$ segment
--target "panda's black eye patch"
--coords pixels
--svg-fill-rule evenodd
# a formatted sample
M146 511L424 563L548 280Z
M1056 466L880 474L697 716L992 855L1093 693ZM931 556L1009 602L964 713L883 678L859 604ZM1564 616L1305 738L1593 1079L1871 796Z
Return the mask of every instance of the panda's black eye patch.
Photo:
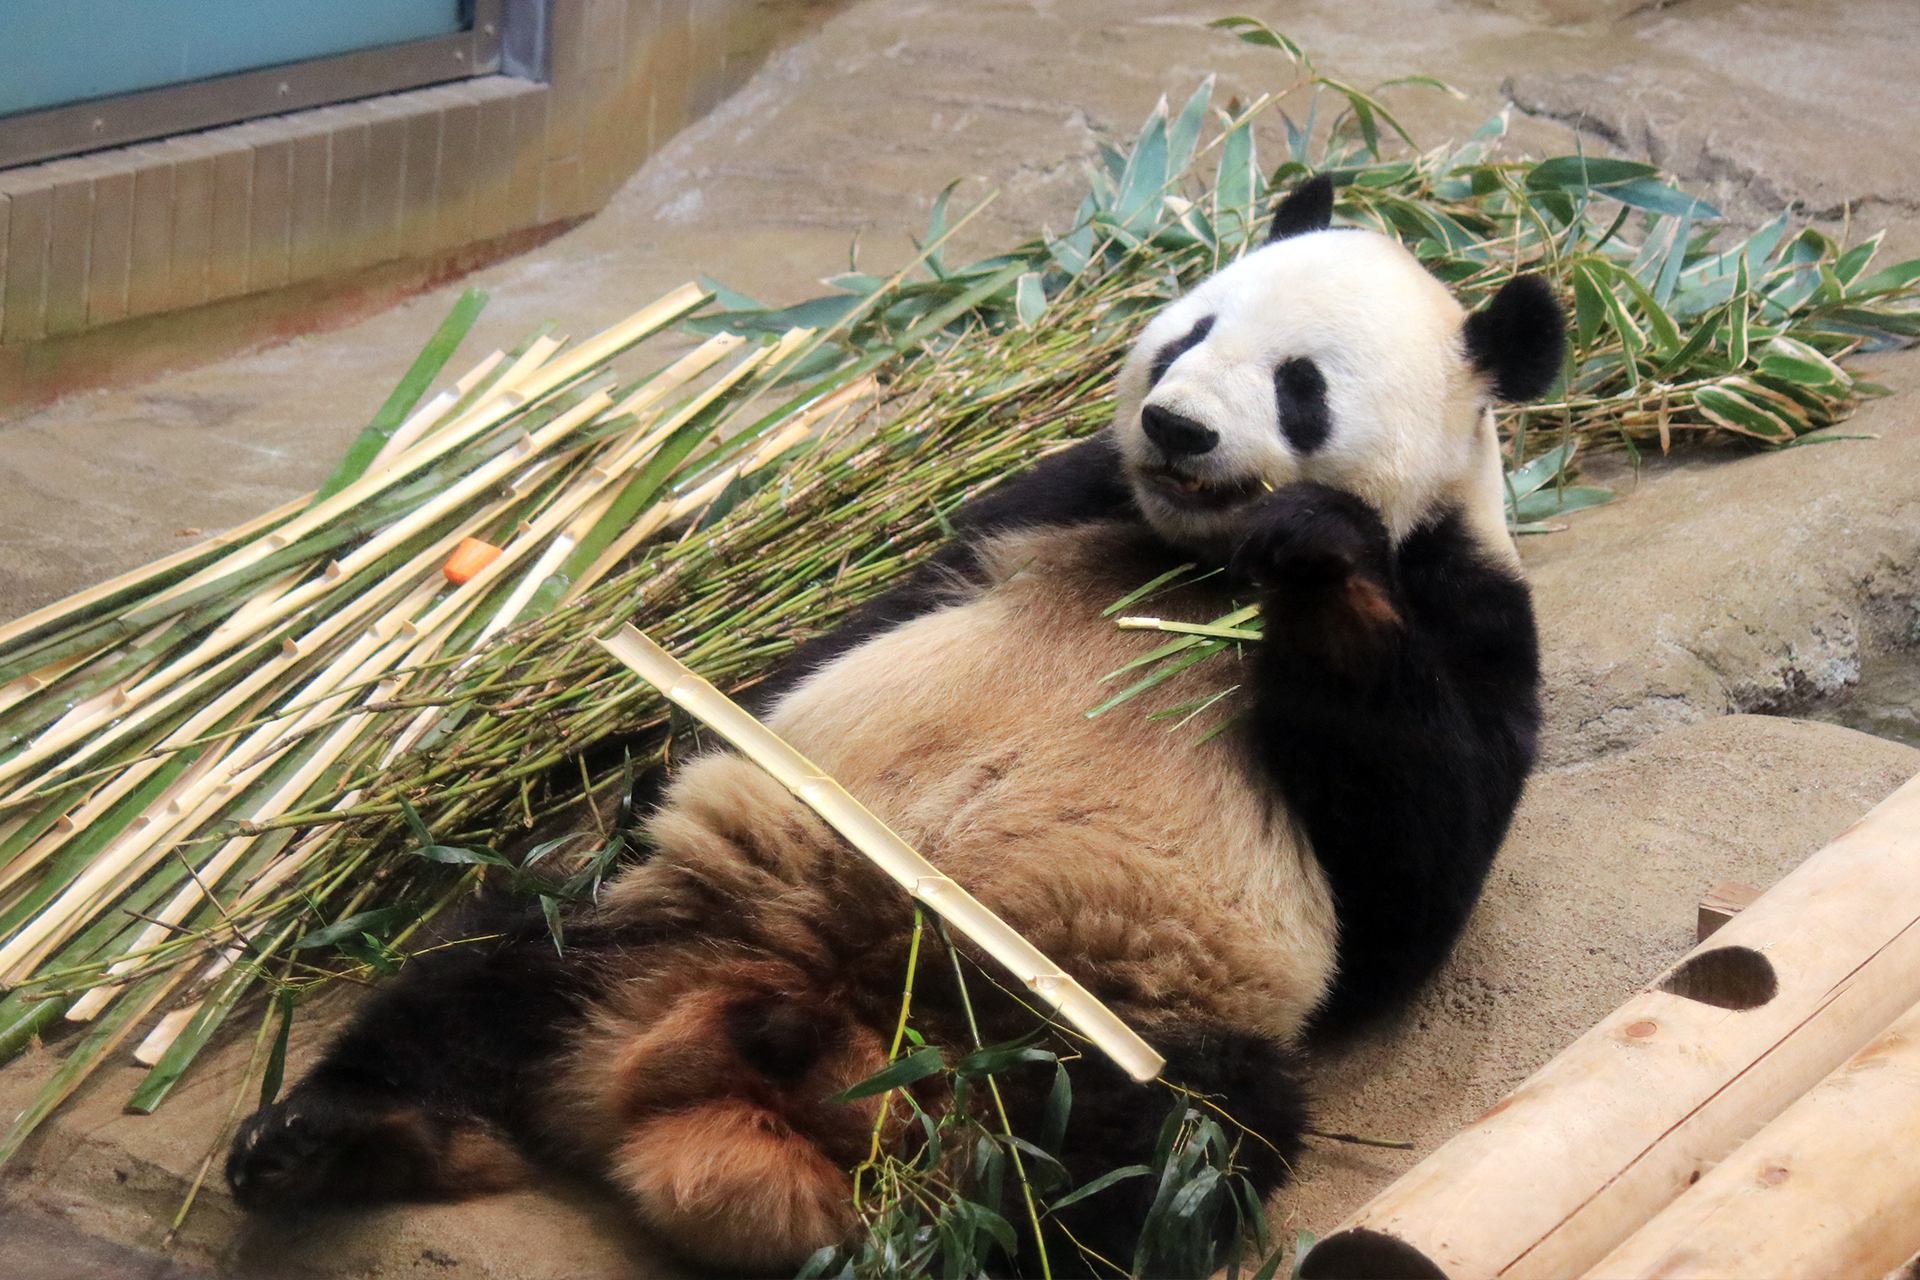
M1150 369L1148 388L1155 386L1180 356L1204 340L1214 324L1214 317L1208 315L1196 322L1186 335L1168 344L1156 355Z
M1306 357L1295 357L1281 363L1275 370L1274 377L1279 425L1286 438L1296 451L1303 454L1312 453L1324 444L1330 433L1332 424L1326 397L1327 384L1316 364Z

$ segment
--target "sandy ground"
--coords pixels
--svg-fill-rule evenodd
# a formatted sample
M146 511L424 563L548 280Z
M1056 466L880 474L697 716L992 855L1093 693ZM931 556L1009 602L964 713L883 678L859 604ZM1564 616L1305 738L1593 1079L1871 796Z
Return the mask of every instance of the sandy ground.
M1905 663L1920 635L1920 355L1893 352L1860 362L1896 395L1866 407L1844 430L1875 437L1757 457L1688 455L1609 475L1625 497L1525 546L1547 645L1550 765L1534 781L1479 916L1446 975L1399 1025L1323 1063L1316 1079L1324 1127L1413 1141L1413 1153L1320 1144L1273 1211L1287 1225L1322 1232L1688 949L1700 893L1723 878L1768 885L1920 769L1920 750L1794 715L1830 712L1870 669ZM702 271L769 302L798 301L846 263L854 239L868 268L899 262L946 182L1000 195L969 230L966 250L984 253L1069 219L1097 142L1127 137L1161 93L1184 97L1205 73L1219 74L1219 96L1251 97L1283 76L1276 56L1203 29L1220 10L1188 0L1041 0L960 5L862 0L783 56L641 170L599 217L532 253L474 277L495 299L455 367L554 315L583 335ZM1756 221L1788 207L1857 236L1885 230L1890 256L1920 255L1920 9L1906 0L1703 0L1646 9L1599 0L1425 4L1300 2L1253 9L1302 41L1327 73L1365 83L1417 72L1446 78L1465 96L1391 90L1416 138L1460 136L1512 103L1515 149L1549 155L1585 148L1659 161L1741 220ZM452 301L449 288L348 328L0 421L0 616L11 616L178 547L186 529L216 531L306 490L325 474ZM552 1187L459 1206L391 1210L268 1228L243 1223L218 1187L208 1187L164 1257L160 1238L232 1110L238 1049L216 1056L153 1118L119 1112L137 1067L116 1067L75 1099L5 1173L0 1276L653 1277L676 1272L586 1188ZM0 1072L0 1108L27 1094L52 1060L39 1052ZM292 1068L308 1059L343 1002L318 1007L299 1029Z

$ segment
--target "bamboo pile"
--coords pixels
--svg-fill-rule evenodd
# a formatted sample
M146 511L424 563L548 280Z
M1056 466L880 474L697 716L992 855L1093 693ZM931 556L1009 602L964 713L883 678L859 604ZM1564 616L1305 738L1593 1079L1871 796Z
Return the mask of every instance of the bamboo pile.
M1878 1278L1920 1250L1920 959L1920 781L1918 777L1725 924L1650 988L1629 1001L1330 1234L1303 1261L1304 1277L1444 1276L1452 1280L1661 1277Z
M238 999L293 944L314 945L312 905L349 922L372 897L405 888L364 872L371 845L344 846L345 824L372 780L452 726L454 698L413 696L427 679L456 685L497 638L578 598L657 532L709 509L731 484L790 454L872 389L858 377L826 380L759 431L733 417L776 384L817 337L800 329L762 345L720 334L632 385L619 386L606 361L712 300L689 284L574 348L540 332L512 352L495 352L437 396L412 408L476 315L484 297L469 293L329 483L316 493L196 547L0 627L0 964L0 1062L63 1020L88 1027L34 1103L0 1135L0 1161L155 1007L174 1004L133 1053L150 1071L128 1104L142 1113L157 1106ZM488 548L480 564L458 567L473 546Z

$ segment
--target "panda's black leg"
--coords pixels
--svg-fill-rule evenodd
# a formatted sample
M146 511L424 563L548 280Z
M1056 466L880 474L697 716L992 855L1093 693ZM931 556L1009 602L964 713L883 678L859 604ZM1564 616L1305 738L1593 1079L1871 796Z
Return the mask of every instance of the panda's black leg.
M276 1210L394 1200L452 1198L501 1188L518 1182L523 1169L508 1139L523 1128L541 1067L559 1051L563 1031L578 1017L584 970L569 936L569 958L559 957L543 925L505 918L493 935L440 948L409 961L395 980L379 990L316 1067L281 1100L261 1108L240 1127L225 1170L236 1201L249 1210Z
M1193 1026L1155 1033L1150 1039L1168 1061L1162 1078L1191 1091L1237 1147L1235 1163L1262 1199L1289 1180L1307 1122L1306 1094L1297 1055L1273 1041L1229 1028ZM1098 1052L1071 1062L1072 1105L1060 1155L1074 1187L1084 1186L1105 1173L1132 1165L1155 1166L1155 1144L1172 1108L1188 1106L1188 1099L1158 1084L1139 1085ZM1141 1233L1160 1188L1157 1177L1132 1177L1057 1213L1063 1231L1047 1241L1054 1274L1073 1274L1078 1245L1129 1271ZM1007 1098L1016 1132L1039 1133L1051 1072L1033 1070L1021 1078L1025 1088L1017 1098L1010 1089ZM1216 1248L1225 1251L1237 1219L1228 1211L1211 1224ZM1147 1274L1169 1275L1167 1259L1151 1260ZM1088 1273L1110 1274L1103 1266Z
M1539 715L1537 646L1528 591L1515 572L1483 555L1460 518L1448 517L1392 546L1379 516L1359 498L1322 486L1298 483L1270 495L1234 561L1237 572L1261 592L1265 634L1256 656L1255 749L1308 839L1329 881L1340 923L1336 985L1315 1021L1319 1031L1342 1031L1404 999L1440 966L1471 912L1532 762Z

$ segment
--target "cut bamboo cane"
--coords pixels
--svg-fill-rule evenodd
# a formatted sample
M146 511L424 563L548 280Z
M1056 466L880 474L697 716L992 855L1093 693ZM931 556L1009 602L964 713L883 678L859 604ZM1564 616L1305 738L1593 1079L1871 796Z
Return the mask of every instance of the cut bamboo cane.
M362 477L264 536L245 544L173 588L177 595L217 582L320 529L354 507L493 428L521 408L555 388L540 369L560 344L544 336L531 344L526 354L468 411L376 470L371 468Z
M0 626L0 648L48 624L84 615L91 606L155 580L171 570L272 528L297 514L307 500L302 497L186 549L68 597ZM176 588L170 588L155 598L163 601Z
M1695 949L1660 985L1627 1001L1490 1111L1348 1219L1306 1256L1302 1276L1438 1273L1454 1279L1560 1277L1582 1274L1685 1190L1692 1178L1714 1164L1920 1000L1920 780L1916 778Z
M695 349L672 362L623 398L614 409L614 414L640 414L716 364L744 343L744 339L732 334L720 334L708 339Z
M45 731L23 753L0 765L0 780L48 760L85 739L85 744L63 758L55 773L68 773L231 669L251 652L241 647L249 637L236 635L228 640L229 654L214 668L193 677L194 659L205 656L205 645L130 689L99 695L109 700ZM270 683L419 578L436 575L447 554L467 532L495 517L504 506L496 502L475 511L401 569L372 584L252 670L248 676L201 709L170 741L190 741L236 702ZM281 624L337 589L344 570L278 596L251 614L255 630ZM380 557L399 547L403 540L382 534L369 542L380 554L364 555L365 547L346 558L355 573L374 567ZM52 780L44 776L21 786L3 802L14 803ZM500 468L493 476L496 480L511 468ZM549 443L565 434L563 430L547 438Z
M563 354L554 361L550 373L556 382L566 381L610 359L621 351L703 305L715 295L688 282L633 315L580 344L575 350Z
M1914 1008L1778 1116L1593 1268L1588 1280L1745 1278L1763 1276L1773 1280L1875 1280L1920 1248L1920 1074L1920 1008Z
M203 757L171 784L145 812L116 837L58 897L0 948L0 984L16 985L55 947L83 924L87 913L101 902L108 901L168 852L170 838L190 834L231 803L236 792L252 783L288 749L303 726L330 714L339 703L326 697L333 688L355 676L369 677L385 670L404 648L390 637L404 625L404 618L391 616L357 640L305 684L296 697L309 708L299 716L262 724L229 752ZM416 591L417 608L438 588L431 582Z
M608 652L727 740L810 807L880 869L1008 969L1134 1079L1144 1082L1158 1077L1165 1060L1085 988L954 881L945 876L815 765L634 627L628 625L598 641Z
M58 680L89 659L93 655L77 654L52 663L17 679L0 688L0 713Z
M423 435L439 423L457 403L507 358L504 352L495 350L455 383L452 387L439 393L415 411L394 431L369 464L369 469L380 468L413 445Z
M339 683L359 683L388 670L403 650L390 642L411 615L427 604L437 588L430 582L417 589L343 655L299 692L295 700L307 705L300 715L264 725L227 755L232 764L207 771L198 784L173 803L203 801L215 791L242 788L283 755L306 726L333 713L339 702L325 693ZM96 1015L118 989L106 982L136 968L144 952L162 942L252 845L256 836L242 836L226 841L134 940L127 956L110 967L101 984L76 1001L65 1017L70 1021L85 1021ZM242 807L242 820L257 824L279 817L307 795L314 782L349 746L371 717L365 714L343 720L294 772L257 803ZM182 826L202 825L190 817Z
M612 542L561 598L560 604L567 604L617 567L634 550L663 527L689 515L706 505L737 475L749 474L767 465L816 432L831 430L840 414L858 400L876 391L876 384L868 379L846 386L805 411L792 424L767 441L745 462L728 468L667 507L657 507L649 511Z

